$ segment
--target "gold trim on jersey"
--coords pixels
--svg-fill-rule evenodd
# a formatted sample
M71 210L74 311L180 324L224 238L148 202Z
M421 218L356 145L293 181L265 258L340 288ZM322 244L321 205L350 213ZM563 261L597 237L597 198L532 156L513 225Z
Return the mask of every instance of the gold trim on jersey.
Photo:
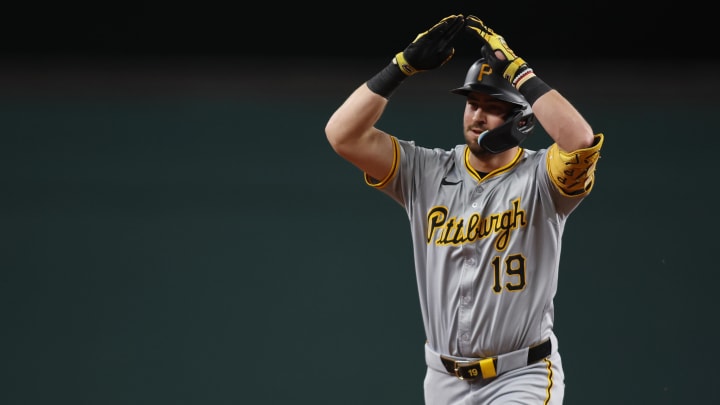
M547 170L551 180L560 191L567 196L576 196L584 194L590 191L594 184L594 175L597 161L600 157L600 150L604 140L604 135L601 133L595 135L594 144L590 147L570 152L564 152L555 142L549 149L547 155Z
M366 173L364 173L364 178L367 185L377 188L382 188L394 178L397 173L399 167L400 153L400 147L397 138L391 135L390 137L392 141L393 149L393 156L392 165L388 174L385 178L379 181L373 178Z
M479 182L507 171L515 165L520 159L523 155L524 151L523 148L518 148L517 154L515 156L507 165L503 166L492 171L486 175L482 176L471 166L470 159L470 148L466 146L465 150L465 154L464 158L466 167L469 173Z

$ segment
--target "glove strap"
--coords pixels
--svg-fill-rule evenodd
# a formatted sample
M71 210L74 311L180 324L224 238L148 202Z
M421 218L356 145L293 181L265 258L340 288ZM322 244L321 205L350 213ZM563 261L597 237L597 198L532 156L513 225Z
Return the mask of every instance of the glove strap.
M393 58L392 62L365 83L371 91L389 100L390 97L399 86L408 76L401 69L397 62L397 58Z
M394 61L398 66L403 73L407 76L411 76L420 71L416 69L408 63L404 56L404 52L400 52L396 54Z

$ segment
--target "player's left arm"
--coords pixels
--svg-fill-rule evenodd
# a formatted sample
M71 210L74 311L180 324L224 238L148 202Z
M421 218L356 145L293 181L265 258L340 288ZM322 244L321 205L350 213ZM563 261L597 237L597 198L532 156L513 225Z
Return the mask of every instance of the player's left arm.
M594 184L596 166L604 138L602 133L594 134L592 128L570 102L557 91L553 89L545 93L537 99L533 105L533 110L538 120L546 131L553 139L555 143L549 147L546 158L548 174L555 185L564 194L570 196L581 195L589 192Z
M595 168L604 137L602 133L595 133L590 125L577 109L560 93L541 80L524 60L516 55L503 38L488 27L478 18L472 15L466 17L466 31L483 41L481 52L489 62L495 74L499 74L513 85L531 105L535 117L555 143L548 150L548 171L553 181L562 192L568 195L579 195L589 191L593 184Z

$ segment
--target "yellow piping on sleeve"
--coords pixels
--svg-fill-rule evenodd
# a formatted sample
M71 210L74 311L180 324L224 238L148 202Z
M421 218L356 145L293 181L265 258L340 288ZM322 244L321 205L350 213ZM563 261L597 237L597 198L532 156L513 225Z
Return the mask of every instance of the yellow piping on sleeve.
M383 180L378 181L370 176L366 173L364 173L364 178L367 185L377 188L381 188L391 181L397 173L399 165L400 155L400 149L398 141L396 137L391 136L393 147L393 160L391 168L387 176Z

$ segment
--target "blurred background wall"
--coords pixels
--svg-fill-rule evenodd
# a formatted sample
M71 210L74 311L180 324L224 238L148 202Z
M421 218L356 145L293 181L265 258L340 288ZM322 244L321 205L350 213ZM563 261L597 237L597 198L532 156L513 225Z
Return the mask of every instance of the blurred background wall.
M15 5L5 14L0 71L0 304L2 311L0 404L422 404L423 336L405 212L392 201L364 185L361 173L333 153L324 137L324 123L345 97L420 33L451 12L483 17L550 84L567 96L606 139L595 188L567 225L556 306L556 327L566 372L567 404L667 404L718 403L717 300L718 275L715 194L719 68L716 48L711 45L712 17L691 5L630 11L620 2L572 6L482 4L461 1L454 5L390 11L380 2L327 7L319 4L257 5L126 3L89 8L56 4L43 9ZM447 91L461 84L468 66L478 55L478 44L460 39L455 58L443 68L408 79L396 93L378 125L393 135L446 149L461 141L462 99ZM524 146L532 148L548 147L550 138L540 128Z

